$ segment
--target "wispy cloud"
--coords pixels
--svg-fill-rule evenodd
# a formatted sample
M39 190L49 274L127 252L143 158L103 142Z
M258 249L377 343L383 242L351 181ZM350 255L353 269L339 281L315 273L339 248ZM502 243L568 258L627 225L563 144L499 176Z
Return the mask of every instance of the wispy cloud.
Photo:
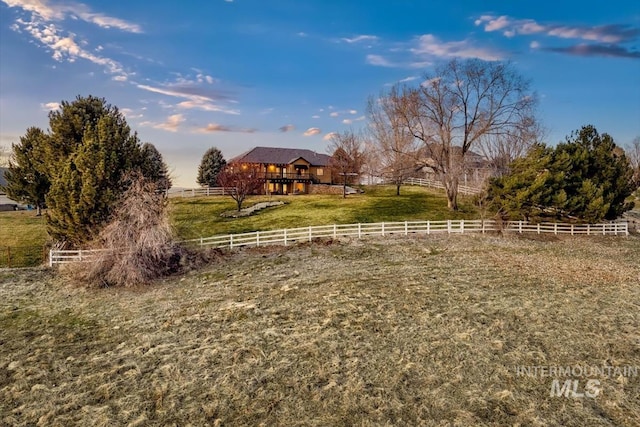
M633 51L617 45L583 44L576 45L565 47L550 47L542 48L542 50L579 56L588 56L611 57L640 59L640 51Z
M256 129L240 129L232 127L214 123L209 123L208 125L202 128L197 128L194 133L204 133L227 132L235 132L248 133L252 133L256 132Z
M395 63L380 55L370 54L366 56L366 63L370 65L393 68L391 67L399 67L403 65Z
M640 28L623 25L578 26L554 24L548 24L540 23L532 19L517 19L505 16L484 15L475 20L475 26L484 26L485 32L501 31L506 36L542 34L552 37L567 39L578 39L606 43L616 43L632 41L640 35Z
M340 40L350 44L362 42L374 42L380 39L376 36L372 35L359 35L352 38L341 38Z
M411 52L418 57L423 59L436 58L476 58L489 61L495 61L503 58L504 54L495 50L476 46L468 40L454 41L445 42L440 40L432 34L426 34L417 38L415 47L411 49Z
M44 21L62 21L66 19L79 19L96 25L103 28L113 28L128 32L137 33L141 33L143 29L137 24L133 23L117 18L94 12L87 5L80 3L68 2L55 4L47 0L0 0L10 7L21 9L26 12L30 12L35 17L37 17Z
M1 0L10 7L19 9L23 12L23 16L16 19L11 28L16 31L28 33L37 43L52 52L53 59L60 62L74 62L79 59L83 59L103 67L107 73L112 74L115 81L128 81L129 75L118 61L95 53L102 51L102 46L98 46L93 52L88 47L88 42L77 35L66 31L57 23L66 19L80 19L104 28L113 28L130 32L141 32L140 27L122 20L91 11L87 6L80 3L52 4L45 0Z
M321 133L321 129L320 129L316 127L311 127L304 132L304 136L311 136L316 135Z
M226 95L218 91L203 87L202 82L214 82L213 78L207 79L205 76L194 80L179 76L176 81L155 86L144 84L135 84L140 89L172 97L183 99L184 101L179 102L176 107L182 109L197 109L212 112L220 112L235 115L241 114L238 110L222 106L217 101L235 102Z
M147 126L171 132L177 132L180 126L185 120L184 116L181 114L175 114L170 116L163 122L158 123L154 122L147 121L139 123L142 126Z

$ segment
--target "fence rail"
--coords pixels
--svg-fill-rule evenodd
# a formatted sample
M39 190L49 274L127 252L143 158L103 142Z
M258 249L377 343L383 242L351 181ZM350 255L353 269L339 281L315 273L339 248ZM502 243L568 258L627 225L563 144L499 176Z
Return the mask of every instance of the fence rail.
M223 187L200 187L202 188L197 188L185 189L187 188L169 189L166 193L167 197L200 197L204 196L225 195L229 195L231 190Z
M481 233L501 231L505 232L565 235L629 235L628 224L624 222L593 224L543 223L534 224L522 221L499 224L494 220L452 220L430 221L412 221L325 225L224 235L188 240L184 242L210 248L233 248L247 246L260 246L276 244L286 245L321 238L355 237L374 236L421 234L448 234ZM101 250L50 250L49 265L89 261Z
M421 178L410 178L403 180L404 184L428 187L440 189L445 189L444 185L440 181ZM480 188L462 185L458 185L458 193L465 195L473 195L478 194L482 191Z

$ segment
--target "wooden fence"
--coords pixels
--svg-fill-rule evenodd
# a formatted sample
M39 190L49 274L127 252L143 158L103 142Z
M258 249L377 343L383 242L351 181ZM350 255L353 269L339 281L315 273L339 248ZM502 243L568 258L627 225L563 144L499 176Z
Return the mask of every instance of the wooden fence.
M354 237L398 235L421 234L450 234L504 232L564 235L628 235L628 223L618 222L595 224L542 223L536 224L520 221L500 224L493 220L453 220L431 221L413 221L326 225L235 234L221 235L184 241L185 243L212 248L233 248L246 246L285 245L322 238ZM50 250L49 266L73 262L90 261L99 250L82 250L72 251Z
M404 184L421 186L434 188L441 189L445 189L445 188L441 181L419 178L410 178L403 180ZM473 195L478 194L482 191L480 188L462 185L458 185L458 193L465 195Z

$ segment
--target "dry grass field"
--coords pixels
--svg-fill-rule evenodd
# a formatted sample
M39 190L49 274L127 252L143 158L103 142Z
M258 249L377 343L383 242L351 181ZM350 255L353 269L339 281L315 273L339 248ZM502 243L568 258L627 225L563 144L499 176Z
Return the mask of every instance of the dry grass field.
M90 290L72 286L48 270L0 270L0 425L72 426L256 425L273 426L382 425L468 426L497 425L640 426L640 375L607 374L574 377L581 393L588 378L600 381L597 397L551 396L554 377L518 374L518 367L640 366L640 238L543 238L483 236L415 236L411 238L323 241L288 247L254 248L223 254L206 267L147 288Z

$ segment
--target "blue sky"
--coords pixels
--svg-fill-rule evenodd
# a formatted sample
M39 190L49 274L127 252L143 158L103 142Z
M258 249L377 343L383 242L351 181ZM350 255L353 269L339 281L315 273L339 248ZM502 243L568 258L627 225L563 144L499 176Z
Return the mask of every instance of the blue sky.
M114 1L0 0L0 145L16 143L29 125L47 128L47 112L63 100L72 100L78 95L96 95L119 107L143 142L151 142L161 151L179 186L195 186L195 178L202 155L211 145L219 147L227 159L258 145L308 148L325 153L331 133L366 126L365 111L367 99L399 82L418 85L435 64L457 57L511 61L540 97L539 115L548 132L546 141L553 144L587 123L595 125L600 132L610 133L621 146L640 135L640 1L545 1L301 0Z

